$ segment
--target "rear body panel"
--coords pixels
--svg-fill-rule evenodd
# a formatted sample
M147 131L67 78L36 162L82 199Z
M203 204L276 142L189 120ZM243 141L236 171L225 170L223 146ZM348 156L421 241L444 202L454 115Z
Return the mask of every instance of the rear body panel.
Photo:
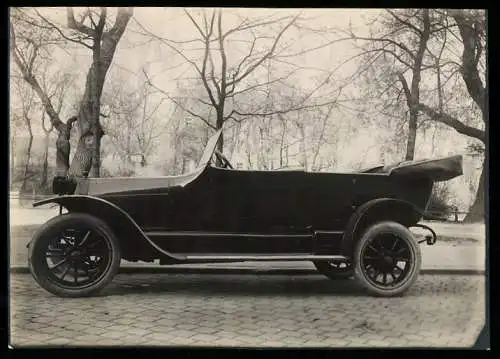
M161 180L155 179L142 189L129 189L118 192L100 193L99 197L116 205L128 213L131 217L155 243L171 253L255 253L260 254L283 253L312 253L318 250L325 253L325 246L339 252L339 244L348 221L359 206L371 200L379 198L393 198L408 202L423 211L429 199L432 187L432 180L410 180L384 174L354 174L312 173L301 171L241 171L221 169L208 166L194 176L187 176L188 180L172 187L161 187ZM338 244L330 246L331 241Z

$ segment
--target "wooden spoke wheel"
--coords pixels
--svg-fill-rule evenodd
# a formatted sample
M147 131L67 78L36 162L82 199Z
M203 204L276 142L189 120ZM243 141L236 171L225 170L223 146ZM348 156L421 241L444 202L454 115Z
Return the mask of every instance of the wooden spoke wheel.
M118 240L108 226L102 221L90 215L78 213L69 213L54 218L47 222L36 234L29 246L29 266L34 279L47 291L62 297L76 297L89 296L95 294L111 281L119 268L121 256Z
M354 258L355 264L354 269L356 278L367 291L374 295L388 297L402 295L416 280L421 267L421 252L418 244L409 230L401 224L393 222L380 222L368 228L358 242L355 251Z

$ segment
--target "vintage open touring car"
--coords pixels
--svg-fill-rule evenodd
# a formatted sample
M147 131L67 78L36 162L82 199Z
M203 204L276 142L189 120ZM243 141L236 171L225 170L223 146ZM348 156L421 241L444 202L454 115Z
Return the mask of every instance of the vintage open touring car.
M406 162L349 173L315 173L304 171L255 171L235 170L225 156L215 149L222 131L218 131L209 140L196 170L185 175L150 178L84 178L75 183L70 181L54 182L55 197L37 202L33 206L56 204L61 208L60 214L42 225L29 243L29 266L34 279L46 290L63 298L94 295L111 281L119 268L121 260L151 262L157 260L164 265L174 264L255 261L312 261L319 272L333 279L352 276L373 296L400 296L415 282L421 266L421 254L419 242L434 244L437 235L428 227L419 224L430 198L434 182L448 180L462 174L462 156L455 156L432 160ZM422 226L430 231L430 235L418 242L408 228Z

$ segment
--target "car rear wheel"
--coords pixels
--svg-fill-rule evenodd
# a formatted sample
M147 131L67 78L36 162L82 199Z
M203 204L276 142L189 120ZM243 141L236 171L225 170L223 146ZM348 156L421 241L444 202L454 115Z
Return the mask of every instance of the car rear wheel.
M352 277L354 273L350 262L340 261L314 261L313 263L318 271L320 273L331 279L335 280L342 279L346 279Z
M51 219L42 226L37 232L30 243L28 259L31 274L40 286L52 294L62 297L84 297L96 294L112 280L120 265L121 255L118 239L107 225L101 220L88 214L78 213L68 213Z
M391 297L404 294L416 280L421 267L421 253L420 248L413 235L405 226L395 222L380 222L369 227L364 233L356 245L354 256L354 270L356 280L371 294L376 296Z

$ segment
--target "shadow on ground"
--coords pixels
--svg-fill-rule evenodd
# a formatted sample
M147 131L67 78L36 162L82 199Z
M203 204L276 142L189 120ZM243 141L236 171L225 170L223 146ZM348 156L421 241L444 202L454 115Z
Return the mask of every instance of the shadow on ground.
M96 296L103 297L120 297L151 298L165 296L184 297L222 297L226 298L257 297L309 298L316 297L370 297L368 293L353 279L332 280L316 274L292 276L282 275L253 275L247 274L239 275L219 274L120 274ZM478 275L467 276L459 275L420 275L410 289L405 293L404 297L435 297L444 293L449 293L463 295L477 295L483 290L484 276ZM29 274L11 274L11 280L10 293L15 297L21 295L28 297L50 297L56 300L69 300L65 298L58 298L42 289Z
M274 296L298 297L323 295L342 296L368 296L364 289L353 279L330 280L319 275L287 276L276 276L242 275L238 276L226 275L184 275L180 276L158 275L152 276L148 275L134 276L134 283L129 282L126 275L120 275L107 287L101 292L100 296L125 296L135 294L140 295L159 294L163 293L193 296L252 296L256 297L263 296ZM409 289L407 296L427 294L432 294L436 289L432 285Z
M137 294L154 294L163 293L198 296L210 295L253 296L282 296L327 295L344 295L357 296L365 294L355 280L347 279L334 281L317 275L292 277L284 276L268 276L250 275L233 276L227 275L211 275L206 277L198 275L184 275L180 278L158 275L154 277L144 275L144 280L139 282L135 279L134 283L127 283L126 276L117 277L109 286L102 291L101 296L107 296Z

